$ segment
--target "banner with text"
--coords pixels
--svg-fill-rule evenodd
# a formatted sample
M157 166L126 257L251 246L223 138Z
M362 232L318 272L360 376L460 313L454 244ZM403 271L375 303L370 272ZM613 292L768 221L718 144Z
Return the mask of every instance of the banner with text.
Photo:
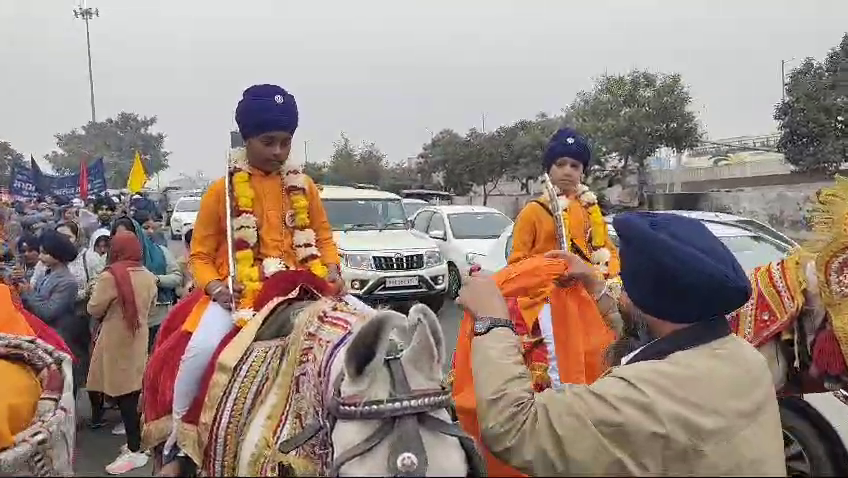
M20 199L36 198L40 195L53 196L79 197L80 191L80 173L60 176L46 174L32 168L20 165L16 165L12 171L9 192L11 196ZM105 192L107 189L103 159L99 158L87 166L88 194L92 195Z

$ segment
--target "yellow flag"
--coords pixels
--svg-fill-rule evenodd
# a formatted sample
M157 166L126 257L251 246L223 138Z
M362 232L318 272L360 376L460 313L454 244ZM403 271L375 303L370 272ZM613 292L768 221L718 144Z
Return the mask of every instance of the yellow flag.
M134 160L128 179L127 188L131 194L136 193L142 189L147 181L147 177L138 151L136 151Z

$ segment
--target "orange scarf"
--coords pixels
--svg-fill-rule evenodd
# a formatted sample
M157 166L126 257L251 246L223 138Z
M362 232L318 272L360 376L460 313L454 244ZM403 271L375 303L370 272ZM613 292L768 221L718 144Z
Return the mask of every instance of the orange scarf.
M554 287L553 280L567 272L567 266L564 261L547 259L540 255L528 258L504 268L493 277L505 298L517 298L521 308L521 315L511 317L516 324L517 333L530 332L525 338L524 361L535 377L547 377L547 346L531 339L539 336L538 314L546 300L550 299L555 350L562 383L587 384L596 380L604 371L603 352L614 339L614 335L602 318L595 302L582 286L564 288ZM476 439L482 451L489 476L525 476L516 470L494 457L481 442L476 410L477 398L474 394L471 360L471 342L473 335L473 320L467 312L463 317L460 326L452 373L453 377L452 393L461 427ZM537 373L540 368L546 369L541 373Z

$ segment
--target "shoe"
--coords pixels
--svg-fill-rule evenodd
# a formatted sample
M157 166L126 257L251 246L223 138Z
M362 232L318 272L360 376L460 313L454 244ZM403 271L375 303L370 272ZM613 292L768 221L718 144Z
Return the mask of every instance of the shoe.
M120 450L121 454L129 453L128 445L124 444L120 446ZM137 453L143 453L148 456L152 456L152 450L148 449L146 450L140 451Z
M138 468L144 467L149 462L149 456L142 452L132 452L123 447L122 446L121 454L113 462L106 466L105 471L111 475L117 475L126 473Z
M102 419L96 421L92 420L88 422L87 426L92 430L96 430L104 427L109 423Z
M114 435L126 435L126 431L125 426L123 422L122 422L118 424L113 428L111 433Z

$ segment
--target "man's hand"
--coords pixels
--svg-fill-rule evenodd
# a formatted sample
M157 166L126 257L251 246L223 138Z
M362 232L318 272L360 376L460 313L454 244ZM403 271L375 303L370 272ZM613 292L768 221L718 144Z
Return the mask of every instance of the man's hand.
M339 265L335 264L327 264L326 266L329 271L326 280L330 284L334 294L338 296L343 295L346 291L346 286L344 281L341 275Z
M557 284L564 287L576 282L580 282L590 294L595 294L603 289L604 283L594 266L588 263L578 256L568 251L556 250L545 253L545 258L564 260L568 266L567 274L557 280Z
M467 311L474 317L486 317L510 319L507 303L498 288L494 280L490 277L475 276L470 278L460 290L457 303Z
M25 275L24 271L21 267L17 266L11 271L11 279L13 283L20 283L25 281Z
M210 296L213 300L226 309L231 310L234 303L237 303L240 299L244 289L243 285L238 282L233 282L233 291L231 292L226 282L219 280L214 280L209 283L205 290L206 294Z

